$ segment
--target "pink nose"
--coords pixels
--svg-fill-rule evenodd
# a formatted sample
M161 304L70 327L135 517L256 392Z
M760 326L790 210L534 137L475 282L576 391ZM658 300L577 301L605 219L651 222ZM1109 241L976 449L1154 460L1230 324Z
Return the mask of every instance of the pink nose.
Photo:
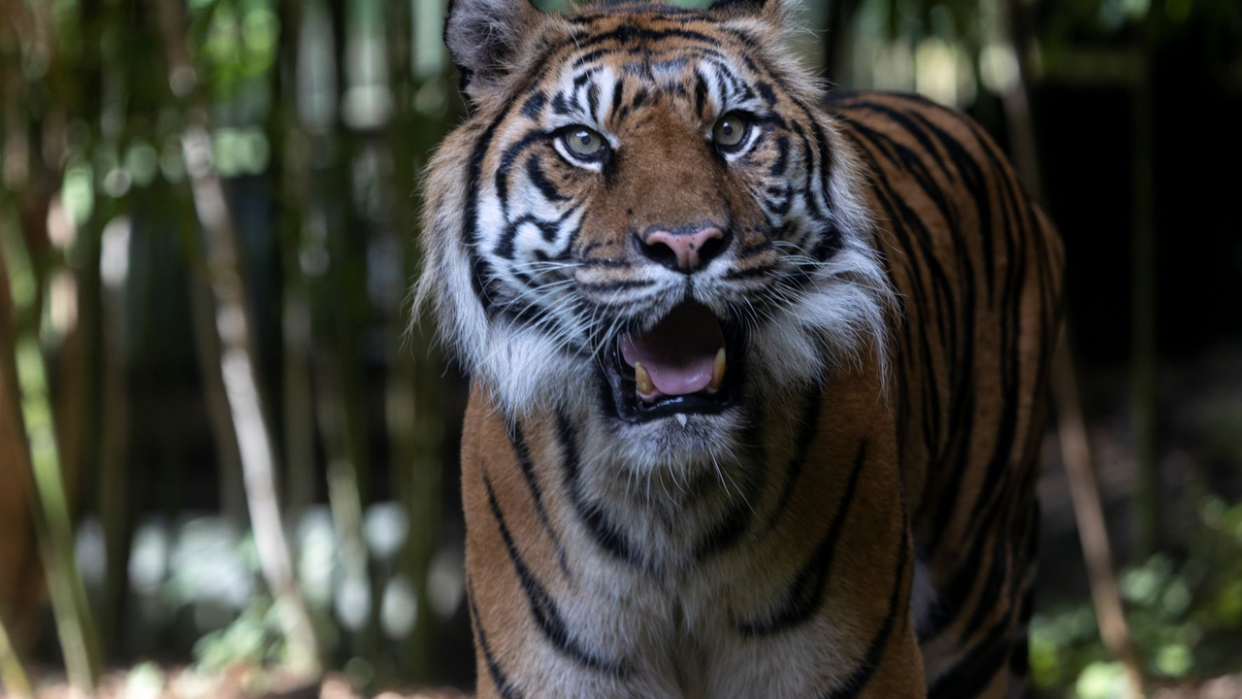
M705 266L723 250L724 233L718 227L708 227L691 233L676 233L664 230L656 230L647 234L642 240L643 253L649 258L671 269L689 272Z

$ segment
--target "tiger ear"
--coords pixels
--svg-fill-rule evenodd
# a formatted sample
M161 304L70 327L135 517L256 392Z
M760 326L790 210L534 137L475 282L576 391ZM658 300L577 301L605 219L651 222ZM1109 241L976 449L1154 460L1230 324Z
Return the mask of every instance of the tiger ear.
M476 103L515 67L523 43L539 35L540 26L547 16L533 5L532 0L449 0L444 35L444 40L452 59L459 70L462 92Z
M766 20L776 26L781 27L786 26L794 12L794 7L796 0L716 0L709 8L710 12L733 17L758 17Z

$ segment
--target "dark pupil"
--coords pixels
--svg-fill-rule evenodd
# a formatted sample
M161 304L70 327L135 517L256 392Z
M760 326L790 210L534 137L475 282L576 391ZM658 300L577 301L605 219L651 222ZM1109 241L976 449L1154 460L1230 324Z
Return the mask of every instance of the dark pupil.
M723 131L726 136L733 136L734 128L732 124L726 121L722 128Z
M592 141L592 137L589 133L583 132L579 134L579 139L582 146L589 147Z

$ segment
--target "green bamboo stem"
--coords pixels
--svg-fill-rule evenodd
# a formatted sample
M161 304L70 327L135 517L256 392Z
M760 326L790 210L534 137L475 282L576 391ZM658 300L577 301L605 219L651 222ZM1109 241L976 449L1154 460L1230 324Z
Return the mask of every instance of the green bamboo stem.
M392 487L409 514L409 533L398 563L400 573L413 582L416 595L416 626L402 644L401 654L409 680L426 684L442 681L438 621L430 603L428 576L440 543L444 378L425 332L407 333L410 307L386 308L394 335L388 391L390 433L393 446ZM409 6L406 12L386 22L391 37L390 64L394 93L395 114L384 140L403 156L395 159L390 183L391 221L387 229L401 236L405 278L414 279L419 269L418 237L409 233L417 224L416 182L418 169L443 132L443 125L453 117L431 118L414 110L414 97L421 86L437 82L446 83L444 58L440 52L439 30L443 25L443 7L429 3ZM426 310L414 308L415 315Z
M33 699L34 695L26 672L17 654L10 641L4 622L0 619L0 684L11 694L24 699Z
M1132 136L1133 166L1132 170L1133 212L1132 248L1132 353L1130 383L1137 477L1135 497L1135 523L1133 561L1143 561L1162 548L1165 531L1164 522L1166 501L1158 456L1158 377L1159 373L1158 338L1157 255L1155 217L1154 95L1152 58L1156 16L1162 15L1160 2L1154 2L1140 35L1140 79L1133 85Z
M279 467L268 414L258 378L253 319L246 300L242 259L229 200L225 195L223 182L213 163L209 111L195 91L197 75L184 31L183 5L175 0L152 0L167 61L169 84L185 108L186 125L181 137L189 189L203 237L220 350L219 370L238 443L251 524L261 571L275 600L287 648L286 663L295 674L310 678L323 672L321 647L295 573L294 563L278 500L277 472Z
M6 268L16 319L11 330L0 333L0 362L9 379L3 382L9 389L5 399L18 406L26 437L26 454L33 474L35 519L57 630L71 683L82 691L92 692L99 678L99 656L84 584L75 559L73 530L58 448L46 366L38 340L38 317L31 312L37 307L38 288L32 262L16 221L0 221L0 255Z

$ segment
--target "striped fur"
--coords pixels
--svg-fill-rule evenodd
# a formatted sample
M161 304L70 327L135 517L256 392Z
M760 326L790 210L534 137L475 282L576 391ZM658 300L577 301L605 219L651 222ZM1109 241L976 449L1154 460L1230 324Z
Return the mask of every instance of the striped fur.
M784 52L785 1L727 0L704 12L613 2L563 17L544 16L523 0L454 0L446 36L474 111L441 147L427 173L426 266L420 291L474 378L462 454L469 602L474 627L481 697L733 698L1004 697L1021 690L1037 517L1034 495L1049 355L1058 324L1061 248L1051 224L1027 196L994 143L965 117L916 97L874 94L821 94ZM648 328L688 296L746 330L743 399L720 414L628 424L606 410L600 357L626 331ZM718 220L728 229L728 249L693 275L676 274L638 257L630 240L636 228ZM557 130L578 123L603 133L613 155L598 167L574 162L556 141ZM740 110L755 124L739 152L726 152L708 142L715 119Z

